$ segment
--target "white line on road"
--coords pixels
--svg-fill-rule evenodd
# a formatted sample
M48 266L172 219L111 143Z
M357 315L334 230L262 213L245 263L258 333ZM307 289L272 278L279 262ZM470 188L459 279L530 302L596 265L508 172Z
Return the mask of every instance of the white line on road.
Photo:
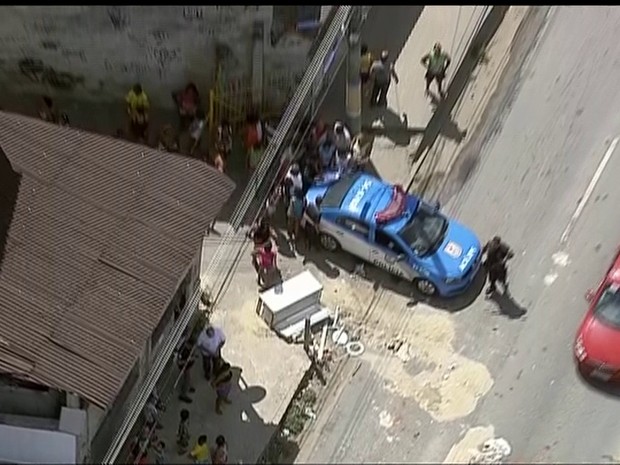
M620 135L619 137L614 138L604 155L582 197L579 202L575 211L561 237L560 243L564 245L567 241L572 229L582 213L585 206L592 194L605 168L612 156L620 139Z

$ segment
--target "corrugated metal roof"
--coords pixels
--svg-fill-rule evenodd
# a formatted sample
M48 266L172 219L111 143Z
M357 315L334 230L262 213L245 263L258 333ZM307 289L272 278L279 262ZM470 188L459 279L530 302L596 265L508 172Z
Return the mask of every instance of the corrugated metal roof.
M0 354L0 370L49 386L74 392L103 408L111 404L165 310L179 280L200 247L203 233L233 192L234 182L202 162L158 151L112 138L49 124L38 120L0 112L0 146L16 173L11 179L19 179L19 184L4 182L0 189L0 202L14 204L10 216L11 206L2 205L3 222L11 221L5 238L0 238ZM7 172L7 164L1 163L0 168ZM2 173L0 182L10 175Z

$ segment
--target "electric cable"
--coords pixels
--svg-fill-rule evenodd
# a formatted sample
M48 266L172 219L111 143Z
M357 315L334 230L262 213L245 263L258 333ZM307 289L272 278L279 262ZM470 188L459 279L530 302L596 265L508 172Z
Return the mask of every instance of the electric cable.
M262 182L268 180L267 175L278 155L283 154L287 149L285 142L291 135L290 131L303 105L309 96L311 91L338 36L345 31L351 16L352 5L339 6L331 22L323 40L306 71L302 80L283 115L262 159L252 176L230 220L230 225L209 263L205 275L231 276L220 268L221 263L225 261L226 248L238 238L236 234L243 222L253 201L260 199L258 195ZM181 312L166 341L162 344L147 376L128 408L115 436L102 461L105 465L114 463L120 453L163 371L169 362L190 321L194 315L202 294L202 289L198 287ZM274 178L267 184L272 187ZM266 195L263 195L262 202L266 201ZM214 307L216 302L211 302Z

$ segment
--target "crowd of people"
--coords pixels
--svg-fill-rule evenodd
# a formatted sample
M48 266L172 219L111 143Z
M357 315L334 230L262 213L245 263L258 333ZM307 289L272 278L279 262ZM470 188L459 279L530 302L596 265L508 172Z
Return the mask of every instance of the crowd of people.
M307 139L303 145L301 156L295 159L277 182L274 194L269 197L265 210L249 233L254 245L251 255L252 265L256 271L259 286L264 289L271 287L278 283L279 275L275 242L277 237L273 228L278 203L283 205L284 209L288 246L296 253L301 245L307 251L317 244L321 201L320 197L309 204L306 200L306 193L312 184L330 182L338 179L343 175L362 169L365 161L362 156L359 138L353 137L344 123L339 121L330 126L319 120L309 126Z
M194 402L190 395L196 392L192 379L192 370L195 360L193 347L196 347L202 362L202 373L215 393L215 414L223 415L223 406L231 403L230 395L233 387L233 373L231 365L222 356L222 349L227 339L221 328L206 324L195 340L189 337L182 342L176 353L176 364L178 368L178 397L181 402L188 404ZM159 420L165 408L155 388L146 403L144 410L144 426L132 442L130 449L130 462L137 464L153 463L158 464L174 463L173 455L169 453L165 443L156 432L164 427ZM190 411L182 407L179 411L179 420L176 436L176 457L186 456L195 463L210 463L214 465L224 465L228 463L228 444L223 434L218 435L213 446L209 446L207 435L201 434L196 439L194 445L190 448L192 437L190 426Z

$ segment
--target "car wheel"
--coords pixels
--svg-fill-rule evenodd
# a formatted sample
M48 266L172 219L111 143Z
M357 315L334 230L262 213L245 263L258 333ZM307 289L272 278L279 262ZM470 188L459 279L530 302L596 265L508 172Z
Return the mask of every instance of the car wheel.
M418 291L427 296L433 296L437 293L437 289L434 283L429 280L425 279L416 279L414 283Z
M320 237L320 242L323 248L330 252L334 252L339 250L341 247L339 242L332 236L328 234L321 234Z

